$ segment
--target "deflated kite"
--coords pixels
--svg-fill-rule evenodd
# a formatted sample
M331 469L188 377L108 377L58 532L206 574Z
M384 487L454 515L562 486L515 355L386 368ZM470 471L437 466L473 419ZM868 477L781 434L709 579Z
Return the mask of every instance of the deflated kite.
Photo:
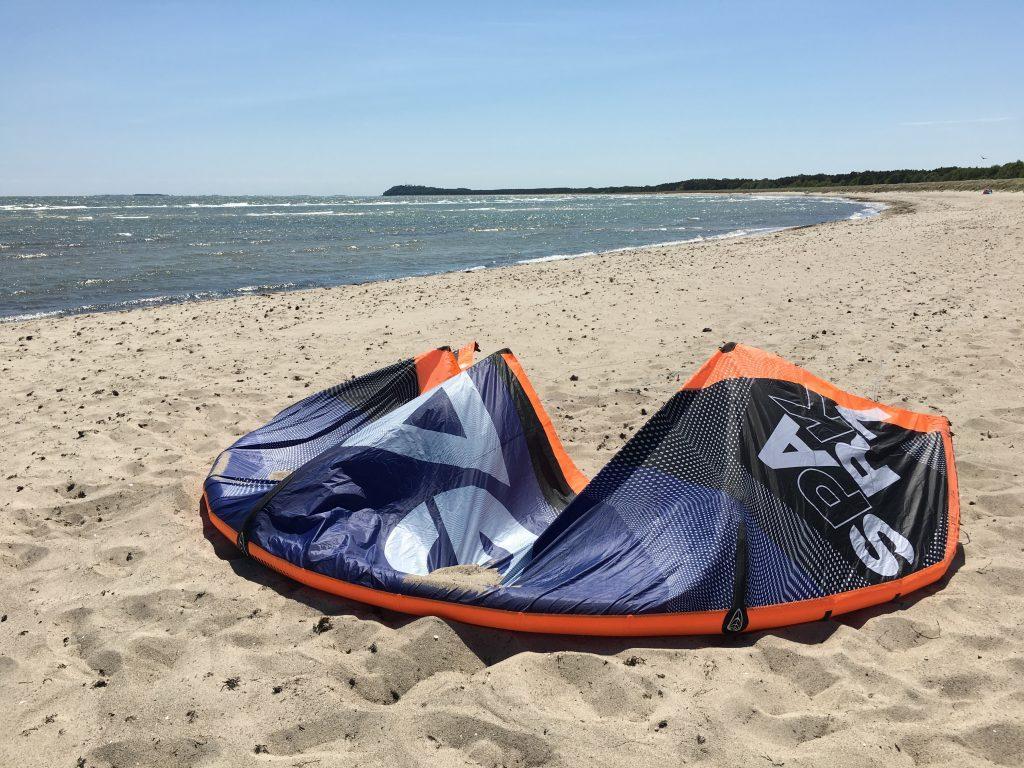
M267 566L310 587L390 609L512 630L589 635L671 635L742 632L816 620L888 601L938 580L950 566L957 544L959 503L949 421L940 416L913 413L850 395L778 357L747 346L727 344L711 358L589 482L571 462L521 365L508 349L471 364L475 347L437 349L339 385L297 402L220 454L205 483L202 510L241 550ZM489 580L441 578L456 566L488 568Z

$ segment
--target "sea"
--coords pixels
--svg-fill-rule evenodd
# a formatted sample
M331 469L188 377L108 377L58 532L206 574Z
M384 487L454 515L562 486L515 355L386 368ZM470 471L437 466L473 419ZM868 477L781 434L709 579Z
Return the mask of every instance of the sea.
M831 196L738 194L591 195L407 197L307 196L291 197L144 195L68 197L0 197L0 322L66 314L120 310L168 303L375 281L452 271L485 269L513 264L564 259L635 246L740 237L836 220L861 218L878 213L880 206Z

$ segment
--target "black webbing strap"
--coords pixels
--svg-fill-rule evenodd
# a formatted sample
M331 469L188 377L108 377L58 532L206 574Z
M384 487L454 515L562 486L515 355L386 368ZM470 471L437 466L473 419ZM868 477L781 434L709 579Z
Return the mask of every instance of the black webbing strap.
M741 632L748 626L748 618L746 608L746 592L748 565L748 549L747 534L745 522L741 516L737 532L736 556L733 596L732 605L724 617L722 632L726 634L736 634Z
M291 479L295 476L296 472L292 473L277 483L272 489L262 496L248 513L242 522L237 536L236 545L246 556L250 556L248 547L249 539L249 528L256 515L288 484Z

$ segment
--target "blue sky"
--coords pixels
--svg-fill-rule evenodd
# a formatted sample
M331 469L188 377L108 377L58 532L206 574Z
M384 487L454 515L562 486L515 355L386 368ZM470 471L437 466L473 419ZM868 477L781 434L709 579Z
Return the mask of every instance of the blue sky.
M771 176L799 173L1004 162L1024 157L1024 2L873 2L539 3L147 2L57 3L0 1L0 194L72 194L141 192L255 194L375 194L397 182L481 187L653 183L702 176Z

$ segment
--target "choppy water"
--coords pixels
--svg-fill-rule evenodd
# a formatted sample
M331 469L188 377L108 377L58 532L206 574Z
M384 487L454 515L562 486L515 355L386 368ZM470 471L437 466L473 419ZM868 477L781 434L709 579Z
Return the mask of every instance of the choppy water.
M0 198L0 320L114 309L266 291L342 284L551 259L647 244L736 236L872 214L872 206L831 197L710 195L499 196L386 198L348 197L216 197L108 196L53 198Z

